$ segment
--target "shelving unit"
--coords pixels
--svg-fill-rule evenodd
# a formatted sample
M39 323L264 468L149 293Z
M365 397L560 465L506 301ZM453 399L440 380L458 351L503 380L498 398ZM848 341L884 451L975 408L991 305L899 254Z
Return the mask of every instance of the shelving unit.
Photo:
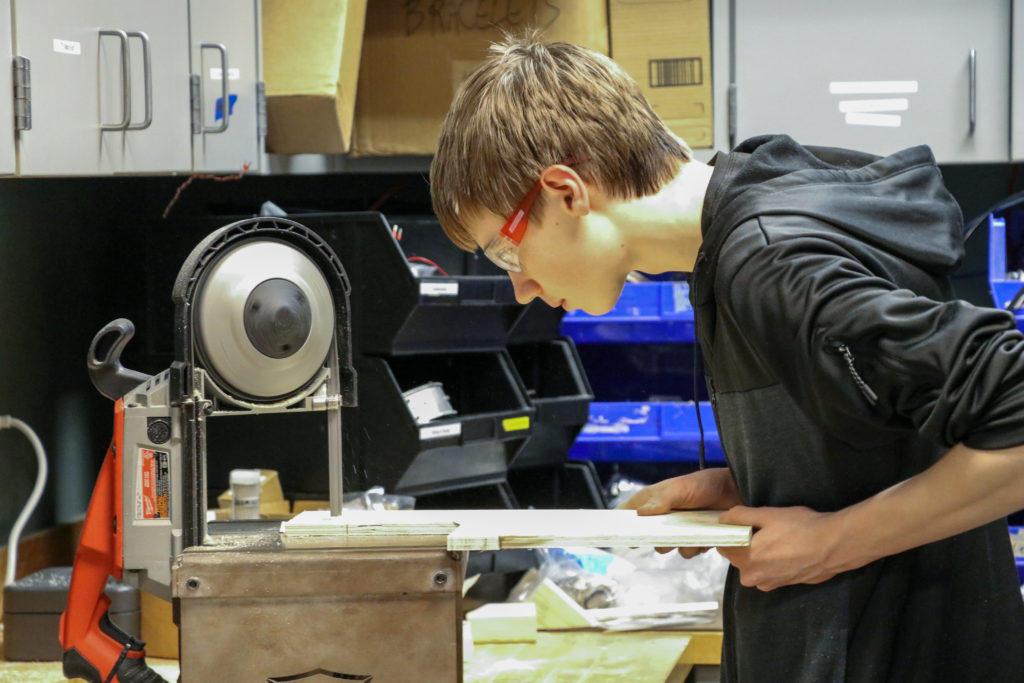
M725 459L718 437L710 404L693 392L694 321L687 281L627 282L616 306L604 316L592 316L577 310L564 317L561 331L579 344L581 358L594 387L597 401L590 404L588 419L570 452L571 457L605 465L631 463L685 463L690 466L698 462L700 436L695 398L700 400L700 416L703 427L707 462L720 465Z
M406 216L390 220L377 211L302 215L295 218L324 237L338 254L352 284L353 345L359 390L359 406L345 414L346 487L353 490L378 485L390 491L418 496L418 507L479 507L531 505L557 508L569 498L604 507L592 465L577 484L552 486L552 480L566 484L566 453L586 419L592 394L572 341L558 336L560 316L539 302L524 307L516 302L509 277L477 255L462 253L447 241L434 217ZM420 424L401 394L430 382L439 382L456 414ZM410 267L410 257L436 266L421 272ZM567 495L568 489L584 491L582 495Z

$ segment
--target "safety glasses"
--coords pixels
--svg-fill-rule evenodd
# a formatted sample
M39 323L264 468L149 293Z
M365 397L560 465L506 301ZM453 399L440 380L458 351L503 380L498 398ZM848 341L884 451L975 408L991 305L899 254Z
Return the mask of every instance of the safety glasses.
M484 249L485 256L496 265L506 271L518 273L522 272L519 256L519 246L527 229L529 215L533 205L541 189L541 182L539 178L524 198L515 209L498 234L488 242Z

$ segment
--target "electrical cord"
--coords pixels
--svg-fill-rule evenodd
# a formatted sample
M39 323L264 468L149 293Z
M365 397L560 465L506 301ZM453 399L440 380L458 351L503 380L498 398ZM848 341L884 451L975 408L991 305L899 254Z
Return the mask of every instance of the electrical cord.
M1024 190L1012 194L1002 199L994 204L985 211L979 214L965 224L963 232L963 237L964 241L970 238L975 232L988 218L991 214L1001 212L1018 205L1024 202Z
M14 428L22 432L33 446L38 462L38 469L34 488L16 520L11 530L8 542L8 554L4 585L8 585L14 582L17 559L18 542L22 531L40 499L47 479L48 473L45 451L36 433L24 422L9 415L0 415L0 430L8 428Z

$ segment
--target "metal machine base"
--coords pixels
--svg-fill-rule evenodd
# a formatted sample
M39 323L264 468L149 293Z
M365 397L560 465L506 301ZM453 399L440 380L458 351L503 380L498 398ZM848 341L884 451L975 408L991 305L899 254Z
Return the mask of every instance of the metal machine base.
M197 548L185 550L173 570L173 595L178 601L181 683L216 681L223 683L348 680L390 683L462 681L461 596L465 565L462 556L442 550L347 550L221 549Z

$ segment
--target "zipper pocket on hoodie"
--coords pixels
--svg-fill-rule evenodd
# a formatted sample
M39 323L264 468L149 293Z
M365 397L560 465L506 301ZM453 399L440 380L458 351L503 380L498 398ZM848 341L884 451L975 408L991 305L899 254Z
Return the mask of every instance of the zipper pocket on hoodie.
M876 406L878 402L878 396L864 380L857 371L854 364L854 356L852 352L846 344L834 339L828 339L827 342L834 351L841 355L844 360L848 370L855 383L862 394L867 400L871 406Z

